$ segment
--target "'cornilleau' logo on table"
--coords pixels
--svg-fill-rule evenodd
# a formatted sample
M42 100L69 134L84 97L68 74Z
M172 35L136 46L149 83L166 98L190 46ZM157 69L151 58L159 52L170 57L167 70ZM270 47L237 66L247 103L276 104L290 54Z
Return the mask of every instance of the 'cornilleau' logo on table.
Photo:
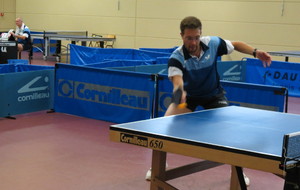
M135 135L128 134L124 133L121 133L120 138L120 142L129 143L127 144L132 144L145 147L148 147L148 138Z

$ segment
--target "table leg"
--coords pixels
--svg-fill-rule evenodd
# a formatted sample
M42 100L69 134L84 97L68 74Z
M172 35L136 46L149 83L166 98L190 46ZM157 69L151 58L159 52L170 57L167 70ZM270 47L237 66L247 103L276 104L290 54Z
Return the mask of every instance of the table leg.
M231 179L230 186L230 190L239 190L239 184L236 169L235 171L235 166L231 166Z
M166 152L159 151L153 150L152 155L152 167L151 178L151 182L150 189L153 190L161 190L163 189L159 187L157 181L156 183L155 178L160 179L158 180L164 181L165 179L166 161Z
M240 167L236 166L232 166L231 169L231 177L230 190L247 190L247 186L246 186L243 174L243 169Z

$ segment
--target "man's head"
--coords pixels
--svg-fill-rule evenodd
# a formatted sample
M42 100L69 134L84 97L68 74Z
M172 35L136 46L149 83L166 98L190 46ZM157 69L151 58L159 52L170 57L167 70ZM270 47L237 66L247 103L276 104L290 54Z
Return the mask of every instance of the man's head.
M189 52L189 53L193 55L198 55L196 54L200 53L200 37L202 33L202 25L201 21L197 18L192 16L191 16L184 18L181 22L180 26L181 34L180 32L184 45Z
M202 24L201 21L197 18L193 16L187 16L189 17L185 17L181 22L180 26L181 34L184 34L186 28L187 29L199 29L201 32L202 28Z
M16 22L15 20L17 26L20 28L21 27L23 22L21 18L16 18Z

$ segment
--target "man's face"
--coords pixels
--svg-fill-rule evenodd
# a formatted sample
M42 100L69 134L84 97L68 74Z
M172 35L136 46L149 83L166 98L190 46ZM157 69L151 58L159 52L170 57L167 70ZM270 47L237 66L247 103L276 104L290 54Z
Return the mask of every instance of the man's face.
M197 53L200 49L200 42L201 30L199 29L185 29L183 34L182 32L181 35L184 45L189 52L189 53L193 55Z
M16 19L16 25L19 27L23 26L22 25L22 21L20 19Z

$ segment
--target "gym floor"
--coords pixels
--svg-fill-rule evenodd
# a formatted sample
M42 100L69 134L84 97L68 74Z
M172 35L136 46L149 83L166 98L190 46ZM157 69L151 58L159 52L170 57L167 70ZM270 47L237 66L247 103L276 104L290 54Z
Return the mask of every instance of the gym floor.
M149 189L150 183L145 180L145 175L150 166L151 160L151 150L126 144L111 142L109 139L109 126L113 123L70 115L61 113L47 113L47 111L40 111L38 112L16 115L14 119L0 118L0 177L1 181L0 185L0 189L7 190L51 190L55 189L70 190L98 190L102 189L117 190L140 190ZM223 165L218 167L169 181L176 188L186 190L228 190L230 183L230 166ZM249 188L251 190L282 190L284 180L272 174L249 169L244 170L251 181ZM173 154L168 154L168 162L169 168L175 167L200 160ZM288 113L300 114L300 98L289 97ZM49 58L46 62L40 53L34 53L33 65L55 65L55 58Z

